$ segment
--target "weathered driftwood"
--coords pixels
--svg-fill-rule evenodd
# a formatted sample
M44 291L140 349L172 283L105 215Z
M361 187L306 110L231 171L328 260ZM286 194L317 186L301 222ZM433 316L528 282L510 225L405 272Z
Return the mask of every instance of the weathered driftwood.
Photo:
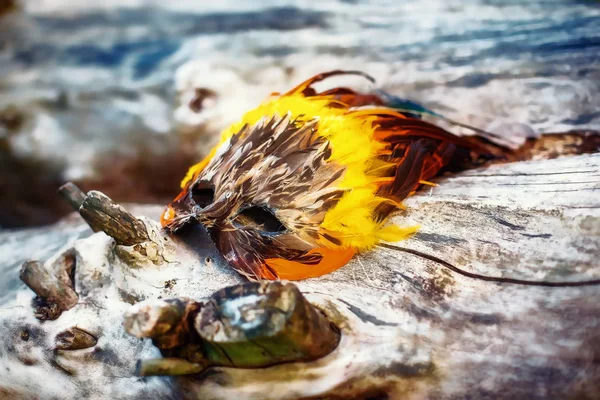
M600 278L600 153L492 166L437 179L438 186L424 190L407 200L408 210L394 221L404 225L421 224L420 233L399 245L416 251L405 253L382 248L356 257L351 263L330 275L296 283L302 294L341 330L340 342L332 352L314 361L285 363L261 368L210 367L206 373L177 377L155 377L140 381L136 376L136 360L145 360L138 371L145 375L190 373L205 367L199 360L164 359L153 343L125 335L121 319L135 301L176 298L203 299L225 286L242 283L243 279L231 271L205 237L169 238L163 235L155 222L142 218L150 240L137 246L121 246L101 233L75 241L87 230L71 219L50 230L0 233L0 250L10 261L2 263L2 275L10 278L1 283L0 335L6 339L1 343L0 394L67 398L94 397L172 397L214 399L282 399L315 398L595 398L600 396L599 336L596 331L600 320L600 286L550 287L504 284L473 279L450 271L440 260L462 269L483 275L542 281L582 281ZM40 324L29 305L34 294L15 283L20 261L26 258L44 259L66 250L76 253L74 285L80 301L57 319ZM76 351L55 351L53 342L57 334L75 325L97 338L96 346ZM157 219L160 208L134 211Z
M307 301L295 285L276 282L261 282L235 286L224 289L214 294L200 311L194 322L194 326L204 345L206 356L212 364L244 368L256 368L285 362L314 360L329 354L338 345L340 334L336 326L330 322L326 316Z

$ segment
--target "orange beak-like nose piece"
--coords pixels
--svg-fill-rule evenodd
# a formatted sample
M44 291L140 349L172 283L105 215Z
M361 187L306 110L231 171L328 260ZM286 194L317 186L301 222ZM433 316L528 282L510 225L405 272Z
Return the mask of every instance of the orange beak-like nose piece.
M166 208L161 215L160 220L160 222L163 228L168 226L173 220L175 216L175 211L170 205L166 207Z

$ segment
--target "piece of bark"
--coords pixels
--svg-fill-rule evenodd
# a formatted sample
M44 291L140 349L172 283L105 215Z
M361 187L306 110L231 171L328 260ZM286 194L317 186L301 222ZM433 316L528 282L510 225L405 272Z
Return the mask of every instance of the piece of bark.
M192 340L190 337L190 328L192 321L191 317L197 310L200 304L184 299L171 299L169 300L156 300L139 303L132 308L126 315L124 321L125 330L131 335L140 338L151 338L154 344L161 349L169 349L178 346L184 345Z
M80 205L79 212L94 231L102 231L113 238L118 245L131 246L148 241L149 237L145 225L121 206L113 202L109 197L98 191L90 191Z
M77 327L73 327L57 334L55 338L55 350L78 350L88 348L95 346L97 342L97 338L91 334Z
M574 155L579 155L589 153L596 153L600 151L600 131L590 130L582 130L563 133L558 133L546 134L538 138L533 138L527 139L523 145L508 158L508 161L521 161L530 160L553 159L561 156Z
M58 318L64 310L57 304L53 298L43 298L37 295L32 301L32 306L34 311L34 315L37 319L42 320L54 320Z

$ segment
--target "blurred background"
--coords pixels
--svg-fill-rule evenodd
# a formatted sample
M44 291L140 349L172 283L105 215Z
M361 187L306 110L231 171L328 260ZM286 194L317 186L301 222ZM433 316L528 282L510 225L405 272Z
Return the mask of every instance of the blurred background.
M0 227L7 228L48 224L70 211L55 192L63 181L73 180L86 190L100 189L119 202L167 203L177 194L180 181L188 167L208 152L220 130L274 91L283 91L319 72L339 68L363 70L373 75L384 90L418 101L451 118L483 128L501 130L504 123L521 123L537 132L562 132L574 129L600 129L600 3L596 1L554 0L434 0L412 1L384 0L332 0L310 1L274 0L102 0L0 0Z

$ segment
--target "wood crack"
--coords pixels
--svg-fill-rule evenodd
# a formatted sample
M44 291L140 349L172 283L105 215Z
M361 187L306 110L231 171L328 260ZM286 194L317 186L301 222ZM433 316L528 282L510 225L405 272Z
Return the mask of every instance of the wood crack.
M593 285L600 285L600 279L597 279L585 281L563 282L526 280L511 278L487 276L474 273L461 269L448 262L437 257L417 250L407 248L384 243L380 243L378 246L392 250L398 251L414 255L439 264L453 271L454 272L469 278L498 283L532 286L553 287L575 287Z

